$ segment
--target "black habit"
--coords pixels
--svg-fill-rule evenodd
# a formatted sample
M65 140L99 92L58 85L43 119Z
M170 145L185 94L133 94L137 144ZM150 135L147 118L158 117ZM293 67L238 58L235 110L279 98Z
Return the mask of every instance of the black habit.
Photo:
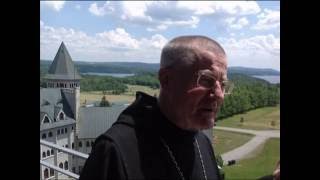
M141 92L137 92L136 99L130 106L121 113L117 121L103 134L98 137L95 142L90 155L85 164L80 176L80 180L134 179L174 179L178 180L182 179L177 169L178 164L185 179L205 179L203 167L208 180L215 180L220 179L216 162L212 146L210 140L201 132L186 131L179 128L169 121L160 111L156 98L148 95ZM161 137L172 152L177 164L175 164L170 155L167 148L161 140ZM195 142L195 138L197 140L203 161L203 166L202 165L198 148Z

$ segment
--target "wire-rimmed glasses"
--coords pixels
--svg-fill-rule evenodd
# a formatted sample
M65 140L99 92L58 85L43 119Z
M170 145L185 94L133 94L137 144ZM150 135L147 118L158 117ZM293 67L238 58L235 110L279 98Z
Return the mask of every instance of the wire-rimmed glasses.
M217 79L216 79L211 71L207 69L203 70L198 71L197 87L198 86L199 86L203 87L207 89L213 89L217 88L217 82L216 84ZM231 82L227 80L222 80L224 81L219 81L220 87L222 91L225 95L227 95L231 94L232 90L234 86L235 85Z

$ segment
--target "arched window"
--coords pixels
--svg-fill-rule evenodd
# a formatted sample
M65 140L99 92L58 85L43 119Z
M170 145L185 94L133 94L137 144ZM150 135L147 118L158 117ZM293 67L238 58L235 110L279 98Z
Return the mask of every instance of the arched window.
M68 162L66 160L64 164L64 169L67 170L68 168Z
M43 123L50 123L49 118L46 116L45 115Z
M63 165L62 161L59 165L60 166L58 167L63 169Z
M86 147L89 147L90 145L89 141L86 142Z
M57 130L57 135L60 135L60 129Z
M45 139L46 137L46 133L43 133L42 135L42 139Z
M64 114L61 112L59 115L59 119L62 120L64 120Z
M47 150L47 156L50 156L50 150Z
M67 128L65 128L65 133L67 133Z
M49 172L48 168L45 168L44 173L44 178L49 178Z
M46 156L46 152L43 152L42 155L43 158L47 157Z
M74 142L72 142L72 149L74 149Z
M53 135L51 131L48 133L48 137L52 137Z
M51 155L54 155L54 151L55 150L51 149Z
M50 167L50 176L54 176L54 169L51 169Z
M82 147L82 143L83 142L79 141L79 147Z

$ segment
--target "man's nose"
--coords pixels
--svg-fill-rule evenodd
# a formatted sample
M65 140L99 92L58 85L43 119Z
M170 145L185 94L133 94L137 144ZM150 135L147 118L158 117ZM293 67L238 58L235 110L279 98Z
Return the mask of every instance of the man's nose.
M224 93L221 86L219 82L218 81L214 84L216 85L211 89L210 93L210 97L214 97L219 99L223 99L224 97Z

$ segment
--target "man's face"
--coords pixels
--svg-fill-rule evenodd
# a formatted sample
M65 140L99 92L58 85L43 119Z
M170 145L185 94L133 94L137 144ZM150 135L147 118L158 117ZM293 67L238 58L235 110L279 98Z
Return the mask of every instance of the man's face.
M172 84L173 88L171 93L173 101L172 102L174 110L176 122L178 126L184 129L195 130L207 129L213 127L217 113L223 101L224 97L224 93L219 82L226 80L226 75L227 71L226 66L226 58L223 56L219 56L211 52L205 51L200 51L200 59L195 63L193 67L189 68L182 69L175 71L174 80ZM202 70L208 70L205 72L209 72L215 80L212 82L216 83L210 88L206 88L198 84L199 80L198 72Z

